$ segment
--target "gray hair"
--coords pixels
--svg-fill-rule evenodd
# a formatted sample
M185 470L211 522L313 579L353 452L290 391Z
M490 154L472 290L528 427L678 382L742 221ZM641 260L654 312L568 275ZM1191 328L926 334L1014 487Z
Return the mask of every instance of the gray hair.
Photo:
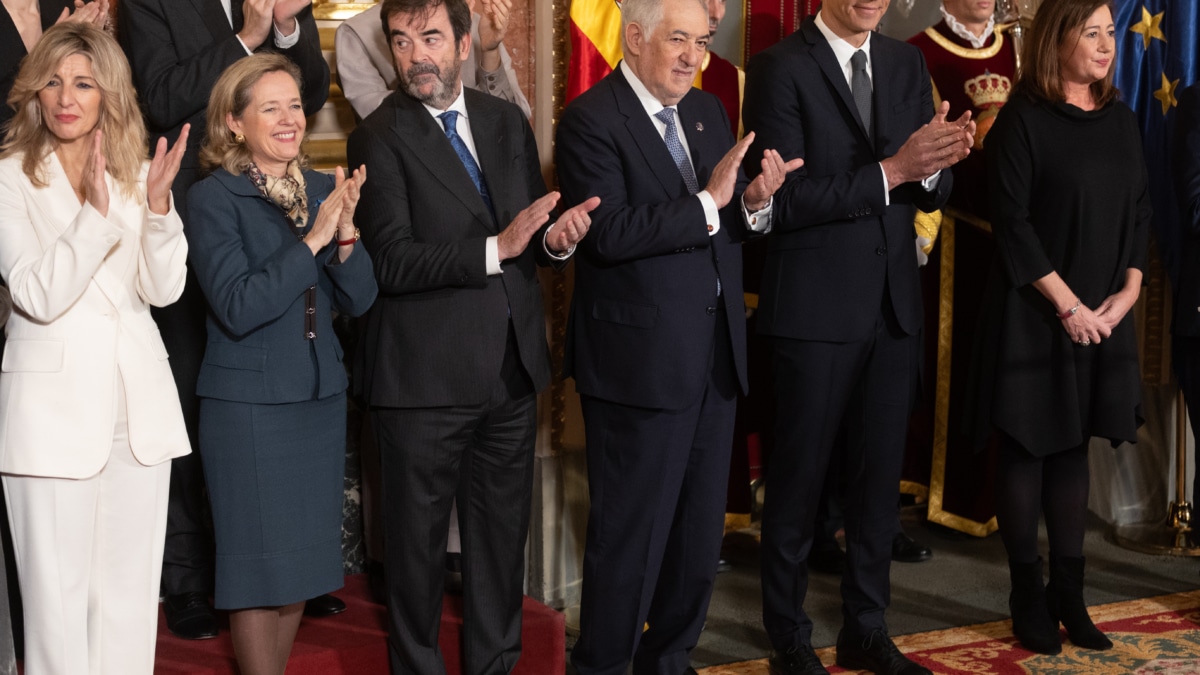
M618 4L622 15L621 32L622 49L628 51L625 41L628 24L636 23L643 28L646 35L653 33L664 16L664 0L620 0ZM707 15L707 0L694 0L704 9Z

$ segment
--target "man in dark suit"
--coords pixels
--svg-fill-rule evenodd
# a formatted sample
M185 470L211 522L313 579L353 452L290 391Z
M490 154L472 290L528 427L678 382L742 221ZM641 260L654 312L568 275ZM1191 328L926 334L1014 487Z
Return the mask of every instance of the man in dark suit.
M947 123L945 104L934 114L930 79L919 49L872 32L888 7L888 0L826 0L817 16L792 35L749 60L744 111L745 128L758 134L754 146L777 148L783 157L804 157L806 168L790 176L778 193L758 315L760 333L772 337L777 411L776 448L768 468L762 532L762 577L765 627L773 647L771 674L827 673L811 648L812 622L803 610L808 576L805 561L811 547L817 503L830 461L842 462L847 487L845 515L848 557L842 584L844 624L837 643L837 665L880 673L929 673L900 654L888 637L884 617L890 594L889 574L905 434L916 378L916 357L922 312L912 223L916 207L929 212L945 203L953 180L947 168L968 154L975 128L968 115ZM831 458L835 436L844 419L848 436L844 453Z
M311 0L145 0L122 0L118 5L120 39L129 60L150 134L164 136L173 143L186 123L192 125L186 151L172 191L177 211L186 218L186 194L199 175L198 153L205 137L207 104L214 82L229 65L255 51L278 51L299 65L304 82L304 113L311 115L323 106L329 90L329 70L320 50L319 34L312 15ZM204 299L190 270L183 297L170 307L152 309L169 354L193 453L173 461L162 582L168 628L179 637L202 639L217 636L217 623L207 597L212 593L213 549L211 530L205 516L205 490L197 437L199 402L194 392L206 341ZM333 596L322 596L312 609L325 614L346 608Z
M571 658L579 674L624 674L632 659L634 674L679 675L692 672L688 659L703 626L719 556L737 392L746 388L745 327L740 241L747 226L769 224L771 195L789 169L772 150L764 153L762 175L749 185L738 168L752 136L736 145L725 109L717 96L691 88L710 39L704 0L625 0L621 9L624 59L616 70L569 105L558 127L557 159L562 189L568 202L599 195L592 232L581 245L567 339L566 369L581 395L586 434L590 508L583 576L580 637Z
M452 501L457 498L462 545L464 613L464 674L487 675L510 672L520 655L524 543L529 525L537 394L551 377L537 264L563 264L587 229L594 198L546 224L559 195L546 192L532 130L518 106L462 86L460 70L470 48L470 12L464 0L383 0L381 17L399 74L399 87L349 136L349 163L369 166L356 217L379 284L380 297L367 316L354 377L369 406L381 455L390 661L392 672L431 675L445 672L438 646L444 555Z
M1179 95L1175 134L1176 141L1173 162L1177 193L1181 207L1180 225L1182 232L1179 237L1183 245L1180 255L1180 274L1173 288L1176 300L1172 326L1174 367L1179 379L1193 425L1200 424L1200 83L1188 87ZM1200 500L1200 471L1196 471L1192 496L1193 504ZM1195 457L1200 462L1200 446Z

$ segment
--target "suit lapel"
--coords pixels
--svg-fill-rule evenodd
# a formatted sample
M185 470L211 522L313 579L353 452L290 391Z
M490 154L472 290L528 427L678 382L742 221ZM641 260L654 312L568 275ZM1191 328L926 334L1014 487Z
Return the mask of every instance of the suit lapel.
M662 137L622 72L618 69L611 75L618 112L626 117L626 127L657 180L668 195L675 196L687 193L687 187L677 165L671 156Z
M202 19L207 29L214 39L219 39L234 34L233 28L221 4L216 0L188 0ZM240 0L231 0L235 3Z
M839 64L831 47L813 20L809 18L802 28L806 41L811 45L810 54L817 63L828 82L840 97L847 114L854 120L865 141L869 139L869 135L854 103L853 96L843 70Z
M393 94L396 109L396 119L393 131L397 137L429 171L475 218L488 232L494 233L496 228L493 219L469 175L454 151L441 126L428 112L421 103L401 92ZM477 139L487 138L472 126L472 133Z
M56 154L51 152L49 156L48 178L45 199L39 200L39 207L49 215L44 221L48 227L54 229L55 236L61 236L65 228L59 230L59 225L70 225L78 218L83 207L76 196L74 191ZM109 269L108 262L104 261L92 276L93 282L115 307L120 308L128 304L128 295L119 279ZM108 221L120 223L127 230L121 210L125 202L120 196L120 189L109 175L105 176L110 198Z
M477 140L475 147L480 167L495 212L495 218L507 223L521 209L509 207L508 198L516 193L507 187L515 177L506 165L504 149L508 147L506 141L498 107L484 104L474 96L473 90L468 89L465 101L469 116L469 122L473 138ZM500 226L490 217L486 220L495 228ZM481 198L477 200L486 214L486 206ZM487 142L478 142L479 139L487 139Z
M678 104L678 114L682 133L686 138L698 184L703 188L707 183L710 176L711 168L721 159L709 157L708 150L711 146L711 140L721 136L712 136L720 131L713 126L705 126L700 114L699 100L693 88Z
M871 58L873 93L873 116L875 132L872 138L877 155L884 146L888 137L888 123L891 119L890 106L897 101L892 100L891 87L894 77L894 70L897 60L890 50L886 40L875 40L872 35Z

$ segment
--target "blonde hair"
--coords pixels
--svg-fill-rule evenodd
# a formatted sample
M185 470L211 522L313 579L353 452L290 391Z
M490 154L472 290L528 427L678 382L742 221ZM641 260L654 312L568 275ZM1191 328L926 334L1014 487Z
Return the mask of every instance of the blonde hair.
M103 132L102 151L106 161L107 173L113 177L127 198L142 200L138 186L142 165L147 156L147 132L138 104L128 61L115 39L99 27L83 22L65 22L49 28L23 61L7 100L15 112L0 149L0 158L23 153L22 170L32 183L40 188L48 185L46 157L57 147L57 140L42 119L38 94L54 76L61 64L70 56L80 54L90 59L94 78L101 94L101 104L97 127Z
M295 81L298 89L302 91L302 77L298 66L282 55L273 53L259 53L242 58L226 69L214 85L207 109L207 128L205 140L200 152L201 167L206 171L212 171L219 167L235 175L240 173L253 162L247 143L237 141L234 134L226 124L227 114L240 119L251 102L253 88L264 75L275 72L287 72ZM307 156L302 153L298 159L301 166L307 165Z

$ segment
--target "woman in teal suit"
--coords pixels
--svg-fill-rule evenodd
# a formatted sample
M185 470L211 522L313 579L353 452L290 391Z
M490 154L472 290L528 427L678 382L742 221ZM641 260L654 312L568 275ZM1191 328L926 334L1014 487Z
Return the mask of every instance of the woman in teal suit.
M305 129L298 68L281 55L257 54L235 63L217 80L208 109L208 133L200 158L213 174L190 189L188 231L197 278L209 304L207 347L198 380L201 452L212 505L216 543L215 607L230 610L231 633L240 670L247 674L283 672L306 600L342 587L341 524L347 378L331 320L334 312L356 316L368 310L377 293L370 258L360 248L352 219L365 168L346 180L307 170L299 148Z

